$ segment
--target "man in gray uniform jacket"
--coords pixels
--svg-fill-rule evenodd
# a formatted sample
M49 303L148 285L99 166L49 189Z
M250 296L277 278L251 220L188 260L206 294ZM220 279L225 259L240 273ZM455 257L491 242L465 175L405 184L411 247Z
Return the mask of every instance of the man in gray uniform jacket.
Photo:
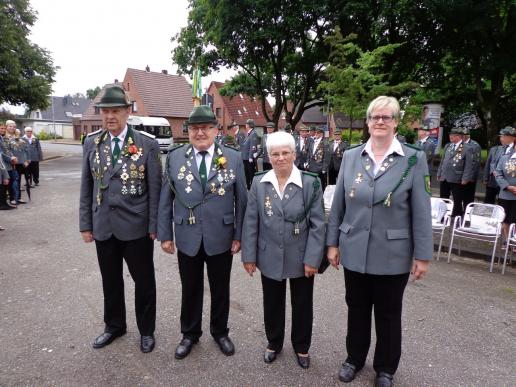
M157 214L161 184L161 168L159 144L150 134L129 129L126 124L130 111L130 103L124 92L120 87L115 86L107 89L104 95L96 106L100 107L103 124L103 129L89 135L84 143L82 174L80 197L80 229L83 240L87 243L95 241L102 279L104 296L104 312L105 332L95 339L93 348L101 348L109 344L116 338L126 333L126 316L124 295L123 260L125 259L130 273L135 283L135 304L137 325L141 335L140 348L143 353L152 351L154 347L154 336L156 312L156 290L153 257L154 241L157 231Z
M328 144L324 138L324 129L321 127L317 127L315 138L311 143L308 151L307 166L306 170L310 172L317 173L321 181L323 193L327 183L327 176L329 168L331 156Z
M437 178L441 183L441 189L440 198L449 198L450 191L454 201L454 206L452 216L462 216L465 208L465 188L467 183L472 181L474 177L474 161L473 148L463 143L463 132L462 128L453 128L450 132L450 142L444 147L444 155L440 163L437 173Z
M484 203L491 204L495 204L497 196L499 192L499 187L496 181L495 174L496 167L501 157L506 154L511 154L514 150L513 143L516 136L516 130L509 126L500 130L499 134L500 144L502 145L496 145L491 148L488 155L485 166L483 178L483 181L486 186L486 191Z
M296 137L296 158L294 163L297 168L301 170L305 170L307 165L306 166L310 145L313 141L311 137L309 136L309 132L307 126L301 125L299 132L299 136Z
M418 139L415 144L419 148L424 151L427 160L428 168L430 175L432 172L432 167L433 167L432 163L434 156L436 146L434 142L430 139L429 134L430 130L428 126L421 126L417 131Z
M254 128L255 126L254 120L248 119L246 123L246 128L247 132L245 136L240 145L240 149L244 166L246 181L247 188L250 189L254 174L257 170L257 164L256 160L259 154L259 150L260 140Z
M464 204L464 208L470 203L474 201L475 197L476 186L479 175L481 158L481 147L477 141L470 139L470 130L467 128L462 128L464 134L463 139L464 143L472 148L473 152L473 177L471 181L466 184L465 191Z
M230 278L233 255L240 251L240 244L243 220L247 199L247 193L241 155L236 150L214 143L216 119L208 106L200 106L194 108L187 122L190 144L177 146L168 153L159 207L158 238L164 251L171 254L175 252L175 241L178 251L178 261L182 287L181 322L181 331L183 337L175 352L175 358L180 359L185 358L202 335L202 316L204 285L204 262L206 262L211 296L211 309L210 332L224 354L228 356L233 355L235 348L228 336L228 322L230 299Z
M23 140L27 141L28 147L28 156L30 162L28 168L29 175L31 182L38 186L39 184L39 162L43 160L43 154L40 141L38 138L33 135L33 129L30 127L25 127L24 132Z

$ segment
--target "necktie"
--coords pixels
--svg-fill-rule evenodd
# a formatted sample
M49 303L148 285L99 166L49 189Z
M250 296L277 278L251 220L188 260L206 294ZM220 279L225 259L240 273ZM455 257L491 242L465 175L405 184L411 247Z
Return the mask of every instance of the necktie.
M205 187L207 179L207 175L205 157L208 151L200 151L202 152L198 152L202 155L202 159L199 167L199 171L202 188L203 192L204 192Z
M121 151L119 145L120 140L118 137L114 137L113 140L115 143L115 145L112 153L113 157L113 163L114 165L117 161Z

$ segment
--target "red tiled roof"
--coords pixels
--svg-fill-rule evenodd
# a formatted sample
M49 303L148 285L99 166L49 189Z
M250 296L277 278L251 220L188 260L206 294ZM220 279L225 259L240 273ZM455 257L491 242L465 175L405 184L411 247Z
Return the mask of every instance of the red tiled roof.
M132 75L133 81L129 94L135 89L138 94L143 101L145 109L149 116L172 117L176 117L187 118L193 109L192 92L191 86L183 76L148 71L128 68L126 73Z
M252 98L244 94L238 94L232 97L221 96L228 111L232 119L239 125L245 125L247 119L253 119L256 126L266 126L267 121L262 111L262 102L257 98ZM224 86L224 83L213 81L212 83L218 90ZM267 100L265 103L266 111L271 112L271 108Z

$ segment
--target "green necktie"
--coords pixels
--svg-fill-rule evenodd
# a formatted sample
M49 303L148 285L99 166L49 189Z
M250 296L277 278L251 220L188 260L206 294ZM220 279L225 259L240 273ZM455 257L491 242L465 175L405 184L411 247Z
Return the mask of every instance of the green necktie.
M113 163L114 165L117 161L121 151L119 145L120 140L118 137L114 137L113 140L115 143L115 145L112 153L113 159Z
M202 189L204 193L204 191L207 179L207 173L206 166L205 157L208 152L206 151L200 151L202 152L198 152L202 155L202 160L199 167L200 181L201 179Z

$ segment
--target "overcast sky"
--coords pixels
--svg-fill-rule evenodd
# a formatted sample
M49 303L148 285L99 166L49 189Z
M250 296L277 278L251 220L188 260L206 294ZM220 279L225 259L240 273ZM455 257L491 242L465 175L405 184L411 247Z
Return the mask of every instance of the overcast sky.
M148 65L152 71L160 71L166 69L173 74L177 73L171 58L172 44L170 40L183 27L187 25L188 5L187 0L155 0L133 1L111 0L31 0L31 5L38 14L38 19L32 29L30 37L32 41L50 52L55 66L59 66L53 87L53 95L61 96L78 92L85 94L87 89L113 82L116 79L123 80L127 67L143 69ZM205 89L211 80L224 81L235 72L224 71L202 79L202 84Z

